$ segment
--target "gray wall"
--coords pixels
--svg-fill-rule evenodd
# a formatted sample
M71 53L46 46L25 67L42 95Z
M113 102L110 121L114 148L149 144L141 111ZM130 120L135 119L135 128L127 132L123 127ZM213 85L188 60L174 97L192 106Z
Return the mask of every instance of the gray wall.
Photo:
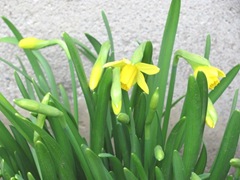
M1 15L6 16L17 26L24 36L35 36L41 38L60 38L62 32L66 32L82 41L83 43L87 43L84 33L87 32L95 36L102 42L106 40L106 32L101 17L101 11L105 10L111 25L115 44L115 50L116 58L120 59L124 57L130 58L131 54L137 45L136 41L152 40L154 47L154 59L157 60L161 40L169 6L171 0L154 0L150 1L142 0L137 1L131 0L114 1L98 0L97 1L91 0L87 1L79 0L61 0L57 1L49 0L26 0L22 1L16 0L1 0L0 5ZM235 65L240 62L240 0L197 0L183 0L175 47L176 50L181 48L196 53L203 54L206 36L209 32L212 38L212 47L210 60L214 66L218 67L227 72ZM218 148L219 139L222 135L228 117L234 90L239 87L240 80L239 75L229 87L223 96L216 104L216 108L219 115L219 121L215 129L206 128L207 134L205 138L208 144L212 145L207 149L211 152ZM67 69L67 62L60 48L56 47L52 47L43 50L53 66L58 82L63 83L68 89L70 86L69 73ZM0 75L0 91L10 100L19 96L19 92L16 88L13 76L13 70L0 62L1 77ZM184 61L180 61L179 65L175 98L182 94L186 89L187 80L188 75L192 72L190 68ZM4 44L0 44L0 57L4 58L18 65L16 58L17 54L26 63L25 58L20 50L11 46ZM0 31L0 37L12 34L2 20ZM173 116L173 120L179 113L180 105L174 109ZM86 68L90 70L92 64L84 62ZM83 127L87 126L87 122L83 122ZM238 101L238 109L240 104Z

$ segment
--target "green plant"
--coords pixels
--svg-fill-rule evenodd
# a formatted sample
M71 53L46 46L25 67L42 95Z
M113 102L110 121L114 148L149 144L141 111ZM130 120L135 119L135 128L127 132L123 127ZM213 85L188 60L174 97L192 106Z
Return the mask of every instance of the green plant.
M0 61L7 64L15 70L14 77L23 98L13 100L15 104L30 112L29 118L22 116L1 93L0 96L0 110L11 124L8 130L0 120L0 174L3 179L119 179L211 179L239 178L239 159L233 159L238 143L240 131L240 112L236 108L238 97L238 90L234 95L230 117L219 150L211 167L210 171L206 171L207 153L203 138L205 122L213 128L217 122L216 112L213 105L225 90L238 73L240 68L239 63L226 74L209 63L210 43L210 36L207 37L204 57L181 50L175 52L171 69L171 57L177 28L180 9L180 0L173 0L169 12L164 33L157 66L152 65L152 59L153 47L150 41L140 43L130 60L114 61L114 47L111 33L107 18L103 11L102 15L108 34L109 40L101 43L91 35L85 34L97 55L76 39L64 32L62 39L46 40L41 40L34 38L24 38L12 23L5 16L3 19L13 33L15 37L3 37L0 41L10 43L22 47L32 67L35 77L31 77L20 59L21 69L1 58ZM73 100L69 98L66 91L62 85L57 85L52 69L39 49L55 45L61 46L68 60L71 77ZM185 59L192 68L195 74L189 76L186 93L176 101L172 103L177 67L179 59ZM77 77L84 96L89 114L90 128L90 143L85 140L78 128L79 120L78 95L76 90L77 84L75 76ZM171 109L180 101L184 99L181 116L167 137ZM94 64L89 83L88 83L79 53L83 55ZM230 163L236 170L234 177L228 175ZM166 97L167 82L170 75L170 82ZM133 86L132 93L126 92ZM224 77L220 82L218 77ZM148 73L143 76L141 72ZM166 106L163 105L166 99Z

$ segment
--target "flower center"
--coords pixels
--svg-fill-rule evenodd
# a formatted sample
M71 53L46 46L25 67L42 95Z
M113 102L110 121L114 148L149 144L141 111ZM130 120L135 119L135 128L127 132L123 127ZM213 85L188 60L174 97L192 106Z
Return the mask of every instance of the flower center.
M136 79L138 71L137 67L131 64L128 64L124 66L121 71L120 76L120 80L122 89L126 90L127 91L136 83Z

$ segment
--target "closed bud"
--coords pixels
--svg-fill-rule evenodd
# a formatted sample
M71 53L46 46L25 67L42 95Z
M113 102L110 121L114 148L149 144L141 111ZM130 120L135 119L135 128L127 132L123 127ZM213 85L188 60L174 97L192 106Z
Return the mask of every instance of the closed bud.
M24 109L32 112L37 113L43 114L47 116L58 117L56 116L61 116L64 114L61 111L54 107L49 105L43 104L34 100L26 99L22 98L24 99L15 99L14 102L15 104Z
M206 123L210 128L214 128L217 122L218 118L217 113L213 105L211 100L208 98L208 104L207 109L206 120L205 118Z
M25 38L21 40L20 40L18 45L20 48L27 49L38 49L48 46L53 45L58 43L54 40L43 40L33 37L28 37L26 38Z
M159 145L157 145L154 149L154 153L155 157L158 161L162 161L160 160L164 159L164 152L161 146Z
M129 124L130 120L128 115L125 113L119 113L117 117L117 120L122 123L125 124Z
M90 89L93 90L96 88L101 78L103 71L103 67L106 62L108 57L108 53L110 49L110 43L111 42L107 41L106 42L102 44L97 60L95 62L90 75L89 84Z
M120 78L120 69L119 67L115 67L113 70L113 80L111 88L111 92L112 106L113 111L115 115L118 115L120 113L122 105L122 94Z
M159 98L159 90L158 92L159 88L157 87L151 98L150 103L150 108L154 110L156 110L158 104Z
M230 165L236 168L239 168L240 170L240 159L238 158L234 158L230 160Z

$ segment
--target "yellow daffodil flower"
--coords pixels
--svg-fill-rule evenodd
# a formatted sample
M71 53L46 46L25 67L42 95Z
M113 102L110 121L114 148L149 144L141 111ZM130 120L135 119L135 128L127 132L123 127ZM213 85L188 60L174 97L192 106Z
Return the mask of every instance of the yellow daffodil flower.
M137 83L142 90L146 93L149 94L149 89L145 81L145 79L143 75L143 73L150 75L151 75L155 74L159 72L159 68L156 66L150 64L139 62L138 62L134 64L129 60L127 59L121 59L123 60L108 63L103 66L106 67L120 67L121 69L120 76L121 88L127 91L136 83Z
M220 81L219 80L220 77L225 77L225 73L219 69L215 67L211 66L199 66L194 69L194 76L196 77L199 71L202 71L205 75L207 79L208 87L210 89L214 89L214 87L218 84L219 84Z
M215 67L211 66L210 62L205 58L199 55L183 50L177 50L175 53L175 63L178 62L178 58L180 57L186 60L191 66L194 71L194 76L196 77L198 72L201 71L204 73L207 79L209 89L214 89L215 86L220 82L218 78L225 77L225 73L219 69Z

